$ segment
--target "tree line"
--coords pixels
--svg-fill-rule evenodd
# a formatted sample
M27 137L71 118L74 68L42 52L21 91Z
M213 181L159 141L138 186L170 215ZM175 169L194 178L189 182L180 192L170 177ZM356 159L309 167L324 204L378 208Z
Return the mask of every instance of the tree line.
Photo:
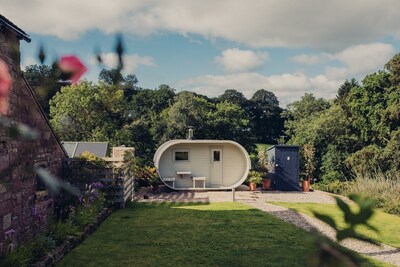
M117 70L102 69L97 83L84 81L77 85L63 85L54 81L50 85L52 91L42 89L48 86L53 70L51 66L41 65L33 65L26 68L24 74L36 92L41 103L60 139L66 141L108 141L112 146L122 145L135 147L137 156L149 164L154 152L159 145L170 139L186 138L188 126L195 128L195 137L201 139L228 139L237 141L245 147L250 153L254 151L256 143L276 144L280 136L286 135L289 144L312 146L315 150L313 161L315 168L314 176L326 181L351 179L355 174L369 173L377 171L388 173L400 170L400 54L396 54L385 66L383 70L368 75L359 83L356 79L346 80L338 89L336 98L329 100L316 97L312 94L306 94L300 99L289 104L286 109L282 109L276 96L271 92L264 89L257 90L249 100L238 90L228 89L220 96L213 98L187 91L178 92L164 83L155 89L147 89L139 87L137 77L133 74L124 76Z
M113 146L123 145L135 147L137 156L149 164L157 147L167 140L173 139L186 138L188 127L194 127L196 139L227 139L239 142L250 152L254 151L256 143L275 143L284 130L284 121L281 115L283 109L279 107L278 98L271 92L263 89L257 90L249 100L240 92L234 89L228 89L220 96L213 98L187 91L178 92L173 88L164 84L155 89L147 89L137 86L138 80L134 74L123 76L117 69L104 69L100 72L98 83L83 81L77 85L62 85L55 83L51 84L52 91L42 89L50 86L48 82L42 82L51 80L53 71L51 66L41 65L32 65L25 68L25 75L28 81L36 92L44 110L49 116L51 123L61 140L66 141L108 141Z
M289 143L300 145L308 144L313 146L315 150L314 163L316 167L315 176L322 179L326 182L337 180L343 181L352 179L356 176L373 176L378 173L386 175L387 179L397 179L400 166L400 54L396 54L384 67L384 69L368 75L360 83L354 79L346 80L338 89L336 98L332 100L317 98L311 94L305 94L301 99L290 104L282 114L285 121L285 132L290 138Z

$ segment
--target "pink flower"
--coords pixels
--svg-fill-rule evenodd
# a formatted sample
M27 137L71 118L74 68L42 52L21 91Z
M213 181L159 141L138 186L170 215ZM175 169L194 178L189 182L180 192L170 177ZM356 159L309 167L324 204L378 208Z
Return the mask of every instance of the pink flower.
M73 76L70 78L73 84L76 84L80 78L87 70L87 69L82 63L76 56L71 55L69 56L64 56L60 59L58 64L61 71L65 73L69 73Z
M8 96L10 91L10 87L12 82L12 78L10 74L7 66L5 62L0 59L0 115L7 115L8 111Z

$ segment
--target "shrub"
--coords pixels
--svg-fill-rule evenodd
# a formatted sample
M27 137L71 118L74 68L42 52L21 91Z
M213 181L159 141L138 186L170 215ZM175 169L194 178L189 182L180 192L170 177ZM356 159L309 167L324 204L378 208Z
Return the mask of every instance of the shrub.
M380 171L375 171L363 176L361 175L357 176L355 180L350 182L333 181L329 183L321 183L315 184L314 188L317 189L343 195L358 194L373 198L377 200L375 207L392 214L400 215L400 175L396 171L386 175Z

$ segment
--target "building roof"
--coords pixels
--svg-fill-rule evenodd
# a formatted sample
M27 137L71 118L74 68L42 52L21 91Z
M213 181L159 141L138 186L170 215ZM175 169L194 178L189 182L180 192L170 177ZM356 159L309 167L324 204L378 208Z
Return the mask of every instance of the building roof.
M26 33L24 31L9 20L7 18L0 14L0 28L4 27L3 26L13 31L17 34L19 38L24 40L29 43L31 40L30 36Z
M98 157L106 157L107 152L108 148L108 142L62 142L64 148L68 154L69 157L76 157L80 155L84 152L86 151Z

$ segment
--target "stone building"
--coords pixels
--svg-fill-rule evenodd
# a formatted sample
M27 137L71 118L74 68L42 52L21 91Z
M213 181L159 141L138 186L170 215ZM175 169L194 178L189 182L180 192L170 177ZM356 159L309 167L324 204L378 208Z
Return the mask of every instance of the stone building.
M61 177L62 165L67 155L40 106L31 88L23 76L20 67L20 41L30 42L30 37L22 30L5 17L0 14L0 59L6 63L13 80L9 99L10 105L9 113L6 117L18 123L26 124L38 132L38 138L34 140L18 140L10 138L5 127L0 125L0 171L1 175L0 180L0 246L11 241L14 245L26 241L36 234L37 230L46 225L48 215L52 213L53 205L53 198L38 181L34 170L34 166L43 166L56 176Z

